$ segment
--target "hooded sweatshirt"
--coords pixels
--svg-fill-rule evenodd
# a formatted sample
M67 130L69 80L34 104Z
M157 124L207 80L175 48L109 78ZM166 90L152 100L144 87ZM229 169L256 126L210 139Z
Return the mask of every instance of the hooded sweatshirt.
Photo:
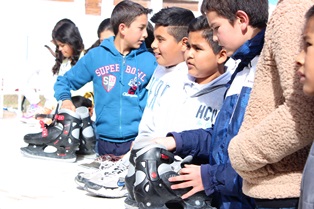
M185 62L182 62L175 66L168 68L159 65L156 69L154 74L148 86L149 92L148 101L140 125L138 138L145 137L152 137L150 138L164 136L170 131L182 131L188 129L202 128L211 127L222 105L224 99L224 95L227 88L226 85L230 79L231 75L230 71L225 72L225 73L208 83L201 85L195 82L195 78L191 77L188 73L188 69Z
M111 142L125 142L134 140L135 136L137 135L139 122L140 122L147 98L147 91L146 87L157 65L156 60L152 53L148 52L144 43L137 49L131 50L129 54L124 56L115 48L114 41L114 37L110 37L102 42L100 46L93 49L78 61L75 66L65 73L64 76L59 76L54 87L55 91L55 97L58 101L63 100L71 99L71 90L76 90L80 88L89 81L93 82L96 122L95 120L96 131L99 135L100 139Z

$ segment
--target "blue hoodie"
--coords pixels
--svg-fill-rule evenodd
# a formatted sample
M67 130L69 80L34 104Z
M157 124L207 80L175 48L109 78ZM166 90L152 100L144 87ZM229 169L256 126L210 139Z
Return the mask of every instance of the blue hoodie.
M255 204L253 199L243 194L242 189L242 179L231 166L228 151L228 146L230 141L238 132L242 123L251 90L254 80L256 65L264 43L264 36L265 30L263 30L252 39L248 41L237 50L232 57L237 63L237 67L231 78L224 102L212 128L186 131L179 133L173 132L168 134L168 136L172 135L175 139L176 143L176 149L175 154L184 157L191 154L197 162L205 162L201 166L201 173L202 181L206 194L213 197L213 201L212 205L220 209L255 209Z
M96 127L96 131L101 140L112 142L125 142L134 140L138 132L138 127L147 99L147 91L146 87L157 65L154 55L148 51L144 43L137 49L131 50L129 54L125 56L121 55L119 51L115 48L114 41L114 37L110 37L102 42L100 46L92 49L83 57L63 76L59 76L54 86L56 101L71 99L71 95L70 90L76 90L80 88L88 82L93 81L94 96L96 119L95 123Z

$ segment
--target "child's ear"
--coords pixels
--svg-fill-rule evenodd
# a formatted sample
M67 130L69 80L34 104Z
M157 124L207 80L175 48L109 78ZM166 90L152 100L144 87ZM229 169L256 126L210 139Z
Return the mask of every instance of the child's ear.
M183 37L180 42L182 43L181 51L182 50L184 53L187 49L187 45L188 39L187 37Z
M236 19L237 17L236 24L240 24L240 26L243 32L244 31L245 31L249 25L250 21L248 16L247 13L241 10L238 10L236 13Z
M125 35L125 33L126 25L124 23L120 23L119 26L119 32L124 35Z
M226 59L227 61L227 53L225 49L223 49L218 53L217 58L217 62L218 64L222 64L225 63Z

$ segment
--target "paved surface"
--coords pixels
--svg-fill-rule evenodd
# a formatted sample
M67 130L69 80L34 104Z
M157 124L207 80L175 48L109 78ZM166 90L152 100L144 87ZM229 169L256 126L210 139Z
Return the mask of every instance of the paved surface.
M26 146L23 140L24 135L28 133L38 132L38 129L34 128L22 123L16 118L0 118L1 141L0 162L1 167L0 176L0 209L66 209L70 208L77 209L94 209L92 208L120 209L124 209L124 198L104 198L92 196L84 190L80 189L74 181L74 178L78 172L85 170L79 164L92 161L92 159L81 159L74 163L57 162L24 157L20 151L20 147Z

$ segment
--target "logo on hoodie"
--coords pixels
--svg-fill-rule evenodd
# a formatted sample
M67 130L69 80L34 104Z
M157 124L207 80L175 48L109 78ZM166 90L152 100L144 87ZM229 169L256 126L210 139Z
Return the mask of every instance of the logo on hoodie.
M135 76L135 78L130 80L128 84L130 87L128 91L128 94L133 95L134 95L137 89L137 79Z
M104 87L104 89L108 92L112 90L116 83L116 76L109 74L105 75L102 78L102 83Z

